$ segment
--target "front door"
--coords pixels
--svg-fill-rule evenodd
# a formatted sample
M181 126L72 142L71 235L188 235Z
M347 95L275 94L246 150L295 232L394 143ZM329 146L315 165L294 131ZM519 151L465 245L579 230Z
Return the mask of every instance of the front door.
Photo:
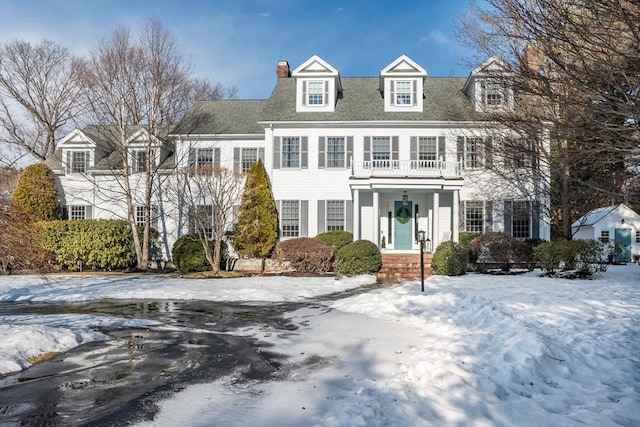
M407 250L412 249L413 238L412 227L412 202L408 201L406 205L401 201L395 201L394 218L394 249L401 250Z
M615 251L616 257L615 262L627 262L631 261L631 228L616 228L614 235L616 249Z

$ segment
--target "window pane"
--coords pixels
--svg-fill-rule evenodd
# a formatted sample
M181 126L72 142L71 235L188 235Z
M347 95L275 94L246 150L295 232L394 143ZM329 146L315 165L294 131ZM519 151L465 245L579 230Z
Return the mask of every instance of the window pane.
M512 232L512 236L518 238L530 238L531 236L530 229L531 231L531 215L529 202L523 201L516 201L512 203L513 209Z
M418 154L418 160L425 161L433 161L437 160L437 137L419 137Z
M327 168L345 168L345 139L342 137L327 137Z
M282 168L294 168L299 167L300 149L299 138L284 137L282 140Z
M85 206L70 206L69 214L69 218L72 220L81 220L86 218L85 214L86 210Z
M324 105L324 81L309 81L307 87L307 97L308 95L307 104L310 105Z
M344 230L344 201L332 201L327 201L326 214L326 219L327 231L340 230Z
M282 237L299 237L299 201L282 201L281 224Z
M257 162L258 158L258 148L243 148L241 156L241 172L248 172L251 167Z
M395 84L396 105L412 105L412 94L411 81L396 81Z
M146 156L146 150L134 150L132 154L133 154L132 167L134 173L142 172L146 172L146 165L147 161Z
M501 105L503 101L502 89L500 85L496 83L488 83L485 88L485 99L486 105L490 105L497 106Z
M88 164L87 158L88 160L88 153L81 151L72 152L72 156L71 173L84 173L88 167L87 162Z
M465 204L465 231L471 232L482 233L484 229L484 223L483 219L484 215L484 202L480 201L466 201Z
M379 160L390 160L390 137L373 137L372 144L372 158L374 161Z
M214 152L213 148L201 148L203 149L198 149L197 154L197 166L210 165L214 164L213 163Z
M482 138L466 138L465 147L465 167L470 168L479 168L482 166L483 140Z

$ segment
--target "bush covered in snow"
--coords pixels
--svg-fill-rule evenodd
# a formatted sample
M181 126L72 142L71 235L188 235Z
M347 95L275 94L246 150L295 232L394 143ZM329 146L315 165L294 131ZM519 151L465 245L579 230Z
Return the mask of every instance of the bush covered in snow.
M330 246L319 239L304 237L286 240L279 242L276 247L276 255L278 260L283 263L288 263L291 268L299 272L311 272L322 273L331 270L331 261L333 257L333 251Z
M367 240L359 240L351 243L344 246L335 253L335 262L334 266L336 271L340 274L351 276L352 275L371 273L379 271L382 265L381 252L374 243Z
M438 246L433 256L432 267L435 273L440 275L457 276L465 274L468 260L468 250L464 248L460 245L452 241L445 241Z

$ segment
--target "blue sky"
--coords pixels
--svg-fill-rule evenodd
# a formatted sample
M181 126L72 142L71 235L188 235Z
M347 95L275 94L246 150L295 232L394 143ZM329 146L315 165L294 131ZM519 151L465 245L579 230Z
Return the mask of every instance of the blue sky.
M425 68L430 76L466 76L472 68L464 63L472 57L472 53L457 41L454 34L454 24L468 6L468 0L0 0L0 44L16 38L37 42L47 38L67 47L77 54L85 54L102 38L107 38L119 24L136 28L148 17L158 18L177 37L178 43L192 64L196 75L237 88L237 98L268 98L275 82L275 68L278 60L288 60L293 70L315 53L338 69L342 76L373 76L401 54L406 54Z

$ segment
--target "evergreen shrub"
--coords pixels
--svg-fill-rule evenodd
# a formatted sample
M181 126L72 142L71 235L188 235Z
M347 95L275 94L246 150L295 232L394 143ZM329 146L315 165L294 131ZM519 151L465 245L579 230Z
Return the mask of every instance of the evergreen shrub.
M331 270L331 263L334 253L330 246L318 239L305 237L286 240L279 242L276 247L276 255L278 260L282 262L288 262L291 267L298 272L306 272L323 273Z
M197 235L193 234L181 236L174 244L172 250L172 260L177 270L184 273L211 271L212 269L206 257L201 241ZM226 265L228 254L227 242L221 241L221 268ZM211 240L208 243L212 254L213 253L215 241Z
M545 242L538 245L533 249L535 259L543 270L548 273L553 273L562 266L563 270L577 270L579 274L588 276L599 270L606 261L606 254L605 245L601 242L594 240L555 240L557 241Z
M340 230L334 230L318 234L315 238L322 241L331 247L334 253L344 246L352 242L353 242L353 235L351 232Z
M61 207L58 197L54 174L45 163L38 163L26 167L20 175L16 188L12 196L13 202L34 221L44 221L60 219Z
M455 276L464 275L466 271L466 267L468 260L468 251L453 241L444 241L437 247L432 260L432 267L435 273L439 275Z
M38 223L41 247L53 253L55 268L73 271L81 271L85 269L102 270L117 270L130 268L136 264L137 260L129 222L117 220L81 220L63 221L57 220L55 221L43 221Z
M460 247L468 252L468 256L469 262L475 262L475 255L471 248L472 242L476 237L480 236L480 233L470 232L459 232L459 243Z
M334 257L334 268L339 274L351 276L352 275L371 273L379 271L382 265L381 252L374 243L367 240L357 240L344 246L337 251Z
M472 251L477 263L499 264L503 271L509 271L513 263L526 263L531 261L532 255L528 245L506 233L500 232L490 232L480 235L472 240L471 247Z

